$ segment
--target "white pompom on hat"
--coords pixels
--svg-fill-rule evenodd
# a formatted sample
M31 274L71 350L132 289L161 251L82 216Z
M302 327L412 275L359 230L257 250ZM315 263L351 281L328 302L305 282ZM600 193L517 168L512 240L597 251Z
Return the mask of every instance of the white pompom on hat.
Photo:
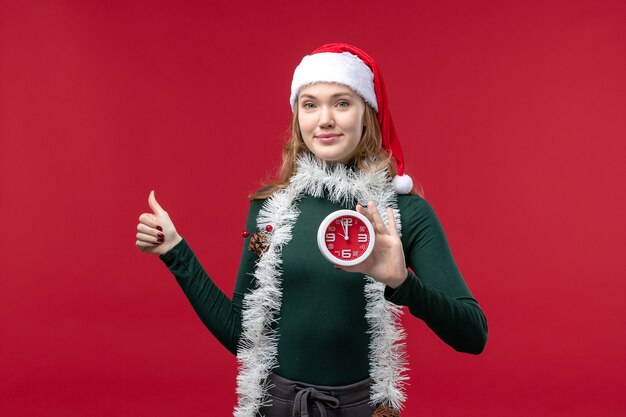
M382 137L382 147L390 153L395 161L398 175L393 178L393 184L395 191L399 194L409 194L414 186L412 178L404 173L404 159L400 143L392 121L388 106L386 91L382 77L375 61L367 54L355 46L343 43L330 43L322 46L313 51L310 55L305 56L294 72L291 88L290 103L293 111L295 106L300 90L307 85L320 82L330 82L345 85L353 89L357 93L376 111Z

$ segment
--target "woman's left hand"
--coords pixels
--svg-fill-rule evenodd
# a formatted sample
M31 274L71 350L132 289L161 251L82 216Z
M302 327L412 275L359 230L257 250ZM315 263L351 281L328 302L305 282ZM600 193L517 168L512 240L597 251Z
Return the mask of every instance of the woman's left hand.
M361 205L356 205L356 211L367 217L373 225L375 232L375 244L373 250L367 259L361 263L353 266L335 266L338 268L350 272L357 272L365 274L380 282L381 282L394 289L400 286L406 279L408 272L406 266L402 244L397 229L392 209L388 207L387 212L389 220L389 230L385 225L381 216L374 202L370 201L367 210Z

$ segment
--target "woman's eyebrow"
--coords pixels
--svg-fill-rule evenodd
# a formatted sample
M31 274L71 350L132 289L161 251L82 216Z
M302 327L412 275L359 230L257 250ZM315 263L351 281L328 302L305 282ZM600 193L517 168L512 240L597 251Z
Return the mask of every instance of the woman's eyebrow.
M354 94L349 92L339 92L341 93L336 93L332 95L331 94L331 98L336 98L342 96L354 97ZM317 97L313 95L307 94L302 94L301 93L300 98L307 98L316 99Z

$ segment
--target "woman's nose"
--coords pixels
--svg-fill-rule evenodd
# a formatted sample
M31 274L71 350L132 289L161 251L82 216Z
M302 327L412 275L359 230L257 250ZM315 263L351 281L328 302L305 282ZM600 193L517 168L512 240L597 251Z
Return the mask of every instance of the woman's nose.
M319 123L320 128L321 127L333 127L334 125L334 119L333 115L332 110L325 106L321 108Z

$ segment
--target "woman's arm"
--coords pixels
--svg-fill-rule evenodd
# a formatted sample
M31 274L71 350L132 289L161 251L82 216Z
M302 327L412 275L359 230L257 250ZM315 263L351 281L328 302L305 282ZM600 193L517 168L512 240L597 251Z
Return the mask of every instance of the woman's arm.
M247 250L247 244L249 239L245 239L234 295L231 301L215 284L208 275L185 240L183 239L180 243L160 257L173 274L194 309L204 324L223 345L232 353L236 354L239 337L241 333L241 314L243 297L252 284L252 278L249 273L253 270L257 255ZM253 201L251 205L246 224L246 230L256 230L256 218L261 206L261 201Z
M442 227L429 203L417 196L400 197L402 229L402 239L407 266L415 273L409 271L407 278L397 289L387 287L385 293L386 298L395 304L408 306L411 313L422 320L444 341L457 351L478 354L482 352L486 343L488 330L486 319L479 305L473 297L460 273L454 260Z
M401 216L402 234L400 238L392 210L386 209L390 225L386 226L374 202L368 202L368 210L357 204L356 210L367 217L374 226L376 237L375 246L370 256L359 265L337 267L345 271L363 273L386 285L385 297L395 304L407 306L413 315L423 320L444 341L458 351L479 354L484 348L487 337L487 325L483 312L467 287L454 261L442 228L434 212L428 203L420 197L411 195L399 197L398 202Z

